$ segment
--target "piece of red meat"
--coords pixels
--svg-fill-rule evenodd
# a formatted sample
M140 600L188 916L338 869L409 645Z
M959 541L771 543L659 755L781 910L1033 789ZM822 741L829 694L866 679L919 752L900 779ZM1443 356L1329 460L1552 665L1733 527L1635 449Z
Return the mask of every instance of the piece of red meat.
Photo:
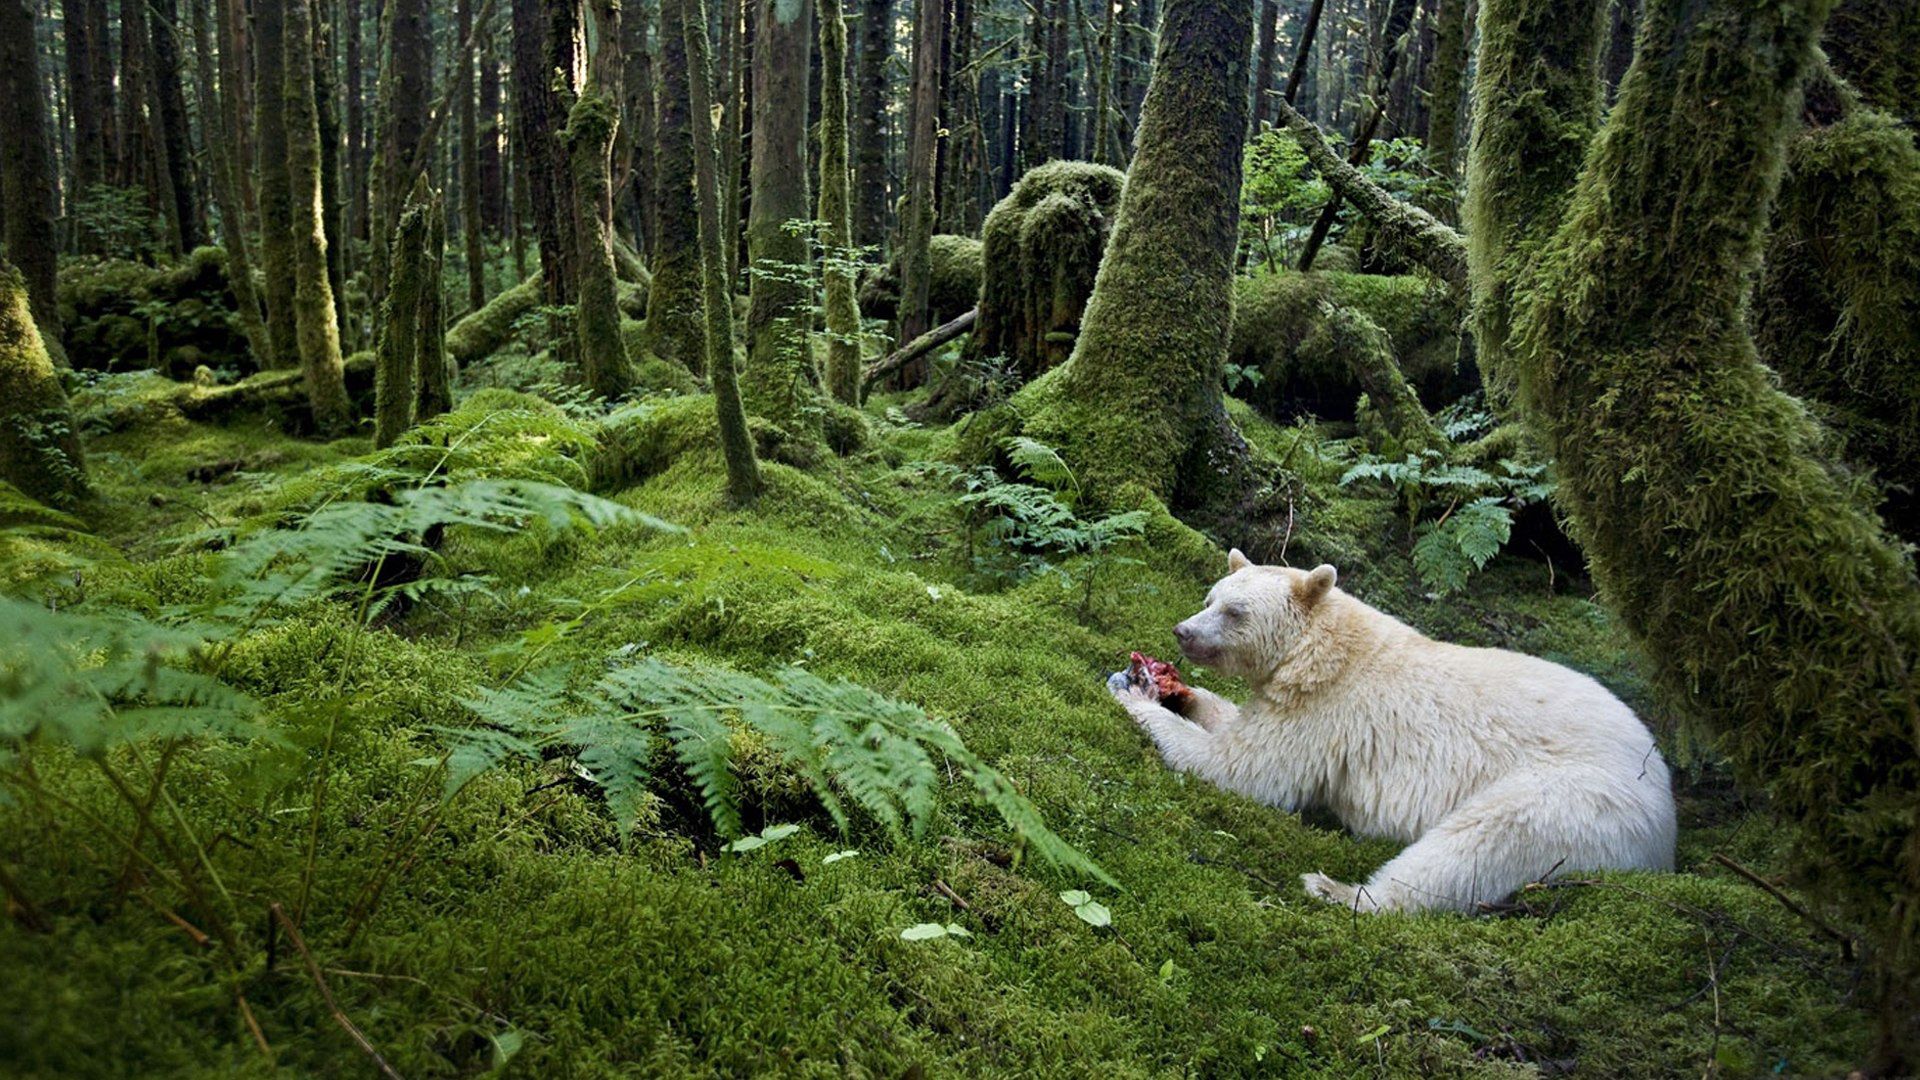
M1179 672L1172 664L1145 655L1137 651L1131 653L1129 673L1130 679L1137 685L1154 687L1162 704L1177 712L1181 712L1192 697L1192 691L1182 682Z

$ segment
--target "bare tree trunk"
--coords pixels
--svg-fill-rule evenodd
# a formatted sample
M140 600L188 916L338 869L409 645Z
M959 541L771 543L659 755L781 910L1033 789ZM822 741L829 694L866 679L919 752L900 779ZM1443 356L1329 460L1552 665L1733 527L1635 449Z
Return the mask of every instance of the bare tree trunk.
M497 37L494 32L493 18L489 18L475 29L479 37L475 50L479 57L480 73L478 91L479 129L478 169L482 222L497 237L506 234L509 217L506 174L507 160L501 151L502 129L502 94Z
M732 297L725 278L720 227L718 169L719 161L713 129L711 61L703 0L663 0L663 27L678 27L683 35L683 51L692 116L693 171L697 190L698 221L707 367L714 396L730 497L741 505L752 501L761 493L762 481L737 384L732 345Z
M857 206L854 235L859 245L884 249L888 230L888 157L886 115L888 84L885 65L893 46L892 0L861 0L861 50L858 75Z
M1092 159L1097 164L1112 164L1121 160L1123 156L1113 139L1115 127L1112 123L1112 88L1115 57L1115 24L1120 4L1113 0L1103 0L1105 14L1100 37L1100 62L1095 103L1095 118Z
M631 136L628 140L627 196L638 220L635 232L641 252L651 261L657 223L654 216L658 208L655 196L656 118L654 75L650 29L653 16L649 0L640 0L631 11L623 14L623 32L627 62L625 85L626 106L624 123L631 126Z
M1313 48L1324 10L1325 0L1312 0L1297 43L1294 61L1286 84L1283 96L1286 103L1291 106L1296 104L1298 92L1307 72Z
M821 0L820 23L823 83L821 87L819 237L824 259L825 299L824 317L828 339L826 383L833 396L845 404L858 405L861 391L860 314L856 303L850 181L848 154L847 35L841 0Z
M485 266L481 212L479 126L474 90L475 55L459 55L452 58L459 66L456 85L458 129L457 139L463 244L466 266L468 311L478 311L486 301ZM459 36L464 42L473 31L473 8L478 0L459 0L457 27Z
M56 365L66 366L56 295L58 242L55 227L57 188L45 96L41 90L35 31L34 0L0 0L0 206L3 210L6 252L24 279L25 296L44 349Z
M291 200L291 237L295 277L295 312L300 358L316 427L327 436L344 433L353 422L352 408L346 393L338 324L327 267L319 132L314 94L313 0L286 0L284 31L285 67L281 90L288 155L286 164Z
M111 68L107 55L105 0L62 0L61 6L66 35L66 74L73 128L74 154L74 189L75 195L106 182L109 176L112 101Z
M1261 0L1261 9L1256 50L1257 59L1253 84L1251 132L1257 133L1269 115L1267 96L1272 88L1277 48L1277 32L1280 13L1277 0Z
M908 187L902 206L902 280L897 343L904 346L930 329L929 293L930 265L929 246L934 221L933 178L937 132L936 96L938 58L942 25L942 0L916 0L913 98L915 102L909 152ZM925 380L927 362L920 360L903 368L898 380L904 385L916 385Z
M195 180L192 165L193 155L186 102L181 74L180 43L184 35L178 13L178 0L147 0L151 6L150 17L151 54L153 62L156 145L162 151L163 167L172 201L169 217L176 225L181 251L198 247L204 236L204 212L195 197Z

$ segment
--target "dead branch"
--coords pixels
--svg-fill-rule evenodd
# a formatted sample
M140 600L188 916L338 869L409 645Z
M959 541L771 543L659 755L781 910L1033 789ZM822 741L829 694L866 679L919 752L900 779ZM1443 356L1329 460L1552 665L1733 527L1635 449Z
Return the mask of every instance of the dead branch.
M1713 856L1714 861L1727 868L1773 897L1789 910L1807 922L1822 934L1841 945L1843 958L1849 961L1853 960L1853 942L1851 938L1824 921L1755 872L1722 853L1716 852Z
M899 349L866 368L862 380L863 391L879 379L920 358L972 329L980 313L977 306L964 314L923 334Z
M277 902L270 906L271 914L284 930L292 944L300 954L333 1019L372 1060L382 1075L392 1080L400 1080L399 1074L382 1056L362 1032L340 1009L324 975L308 948L298 929Z

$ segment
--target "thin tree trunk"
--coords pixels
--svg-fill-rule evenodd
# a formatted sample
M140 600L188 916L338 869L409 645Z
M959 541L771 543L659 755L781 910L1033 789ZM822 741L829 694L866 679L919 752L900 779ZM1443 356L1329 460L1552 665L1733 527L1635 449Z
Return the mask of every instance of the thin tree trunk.
M1443 177L1454 178L1458 144L1460 108L1464 98L1463 88L1468 46L1467 8L1470 0L1437 0L1441 4L1435 38L1435 54L1430 69L1430 86L1426 151L1429 165Z
M657 222L654 217L658 207L655 197L656 119L654 76L650 29L653 18L653 8L648 0L640 0L631 12L623 13L623 34L626 41L627 68L625 86L627 104L625 119L632 133L628 141L628 199L638 218L635 234L641 251L651 262Z
M1313 47L1324 11L1325 0L1312 0L1296 48L1294 60L1288 77L1283 96L1289 106L1297 104L1297 95L1308 69Z
M585 88L571 110L564 140L570 150L578 266L577 332L584 383L594 392L610 400L625 394L630 381L616 298L610 162L618 126L620 93L619 0L596 0L592 8L598 44Z
M721 123L721 158L723 178L722 235L729 239L725 246L727 281L738 282L741 258L749 257L742 222L750 212L754 90L752 58L755 54L756 23L751 15L751 0L722 0L725 56L716 69L719 79L715 85L720 97L716 103Z
M479 125L478 169L482 222L498 238L506 233L509 214L506 181L507 158L501 152L502 128L501 123L502 97L497 36L494 32L494 20L490 17L476 27L478 38L475 50L479 57L480 67L478 94Z
M104 82L99 78L107 48L105 37L96 37L95 8L102 9L98 21L99 29L105 30L104 0L62 0L61 7L66 36L66 75L73 129L74 194L79 194L108 181L111 152L109 139L112 104L111 72Z
M45 350L57 366L66 366L56 295L58 241L55 226L58 191L45 96L41 90L35 31L34 0L0 0L0 206L3 210L6 252L24 279L26 298Z
M362 0L345 0L345 95L346 155L345 172L349 194L345 235L354 239L365 239L368 218L371 163L363 86L363 25ZM343 244L343 255L349 272L353 271L352 245Z
M415 421L423 421L448 412L452 407L452 368L446 350L446 321L444 303L444 261L447 228L444 200L437 196L430 200L423 261L424 275L418 300L415 363L418 379L415 412Z
M732 297L725 278L720 227L718 170L719 158L715 142L711 96L712 75L704 0L663 0L663 33L671 26L683 34L682 65L688 87L692 114L691 139L696 196L704 315L704 342L726 469L729 496L738 504L750 503L760 495L762 482L737 383L732 346ZM672 56L670 38L662 44Z
M903 246L900 256L902 279L897 344L904 345L930 329L929 290L931 268L929 250L934 218L932 171L934 166L937 129L935 98L942 19L942 0L916 0L913 98L915 102L909 151L908 184L901 211ZM920 360L902 369L899 379L902 385L916 385L925 380L926 362Z
M345 218L346 193L342 147L341 109L338 101L339 89L334 60L338 18L336 0L316 0L315 9L313 64L315 74L314 93L321 150L322 210L327 241L327 268L343 350L351 352L359 337L348 306Z
M288 155L286 167L289 182L295 289L295 313L301 364L317 430L330 436L346 432L354 418L346 391L338 325L327 266L319 131L314 94L313 0L286 0L284 31L285 67L281 90Z
M376 128L368 227L371 253L369 298L377 303L383 299L387 283L387 256L390 249L390 232L411 189L410 165L424 143L432 94L434 58L428 0L385 0L381 70L376 93Z
M461 205L461 227L466 267L468 311L476 311L484 306L486 298L485 265L481 213L479 129L474 90L475 56L463 54L452 58L459 66L456 91L457 143ZM465 41L473 31L473 9L478 0L459 0L458 34Z
M847 35L841 0L821 0L820 25L823 83L821 87L819 237L824 259L825 297L824 317L828 339L826 384L837 400L853 406L859 404L861 369L860 314L856 303L850 181L848 154Z
M181 74L181 44L184 34L178 14L178 0L147 0L151 4L150 19L151 51L153 62L156 141L163 152L165 179L172 199L169 217L175 223L181 250L190 250L202 243L204 214L195 197L196 184L192 167L193 156L185 94Z
M1372 141L1385 114L1391 80L1405 50L1403 39L1411 24L1416 0L1390 0L1384 31L1385 51L1370 93L1374 101L1366 122L1354 139L1348 162L1357 167L1367 162ZM1343 200L1337 191L1323 209L1313 227L1298 264L1301 273L1310 270L1336 219Z
M419 390L420 311L422 294L429 287L426 249L430 226L424 178L419 181L392 234L392 249L387 260L390 268L389 287L383 301L383 314L377 354L374 415L376 448L389 447L413 425Z
M1114 0L1102 0L1105 13L1099 42L1100 62L1095 103L1095 117L1092 159L1095 163L1112 164L1119 161L1122 156L1112 142L1112 99L1111 95L1115 54L1115 34L1116 10L1120 5Z
M1277 32L1280 12L1277 0L1261 0L1261 11L1258 29L1257 56L1253 86L1251 131L1257 133L1269 116L1267 96L1272 88L1277 48Z
M802 437L819 437L818 375L808 338L813 294L808 237L787 227L789 222L810 219L813 210L808 197L806 138L812 3L808 0L754 0L753 95L750 210L746 226L750 257L750 303L746 326L747 364L741 376L742 399L747 409Z

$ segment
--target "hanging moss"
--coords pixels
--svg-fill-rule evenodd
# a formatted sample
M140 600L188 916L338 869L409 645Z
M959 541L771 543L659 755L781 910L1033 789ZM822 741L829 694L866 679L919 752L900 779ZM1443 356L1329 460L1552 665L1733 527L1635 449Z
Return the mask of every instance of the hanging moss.
M1163 16L1153 74L1136 135L1136 153L1072 357L1016 394L1014 402L1031 436L1062 449L1092 491L1114 493L1128 485L1179 506L1222 505L1247 487L1247 451L1222 410L1220 384L1230 333L1252 30L1252 6L1235 0L1171 0Z
M1808 127L1788 144L1786 173L1775 208L1762 277L1752 309L1756 341L1762 358L1779 374L1786 389L1809 400L1843 440L1846 460L1873 471L1886 489L1881 512L1888 525L1909 541L1920 540L1920 375L1913 366L1920 343L1920 156L1911 133L1883 112L1859 107L1836 124Z
M987 216L983 230L983 283L980 294L981 315L968 354L1010 359L1023 379L1030 379L1063 362L1071 353L1107 242L1126 176L1110 166L1056 160L1029 171Z
M965 313L978 303L982 286L983 254L982 242L976 238L939 233L929 240L930 275L929 298L932 323L938 325ZM861 284L858 296L860 311L865 318L891 321L897 317L900 282L900 266L897 259L869 274Z
M1543 206L1525 191L1575 122L1543 123L1535 87L1505 77L1537 66L1586 15L1508 22L1505 2L1488 5L1472 175L1474 276L1490 304L1512 298L1512 336L1489 337L1499 319L1480 320L1482 361L1516 388L1516 401L1556 462L1560 502L1603 596L1641 645L1664 702L1714 733L1740 778L1804 825L1803 881L1869 930L1890 1060L1920 1051L1920 1013L1914 993L1920 884L1920 594L1909 560L1861 503L1862 492L1819 457L1823 436L1798 401L1779 392L1759 361L1743 320L1746 295L1825 4L1822 0L1759 5L1752 0L1655 0L1645 6L1637 56L1569 198ZM1578 53L1556 77L1594 82L1590 54ZM1537 216L1557 203L1565 218Z
M33 498L54 507L68 508L86 493L86 474L80 443L60 380L30 311L25 283L18 270L0 261L0 478Z
M1303 414L1342 420L1351 416L1355 398L1364 388L1354 377L1353 358L1342 346L1355 340L1339 334L1328 340L1328 349L1304 350L1301 345L1324 323L1327 308L1351 311L1384 332L1399 367L1427 404L1436 408L1477 385L1477 369L1460 356L1461 304L1433 281L1419 277L1288 271L1235 281L1235 316L1227 362L1260 372L1259 382L1243 381L1234 393L1279 420Z

